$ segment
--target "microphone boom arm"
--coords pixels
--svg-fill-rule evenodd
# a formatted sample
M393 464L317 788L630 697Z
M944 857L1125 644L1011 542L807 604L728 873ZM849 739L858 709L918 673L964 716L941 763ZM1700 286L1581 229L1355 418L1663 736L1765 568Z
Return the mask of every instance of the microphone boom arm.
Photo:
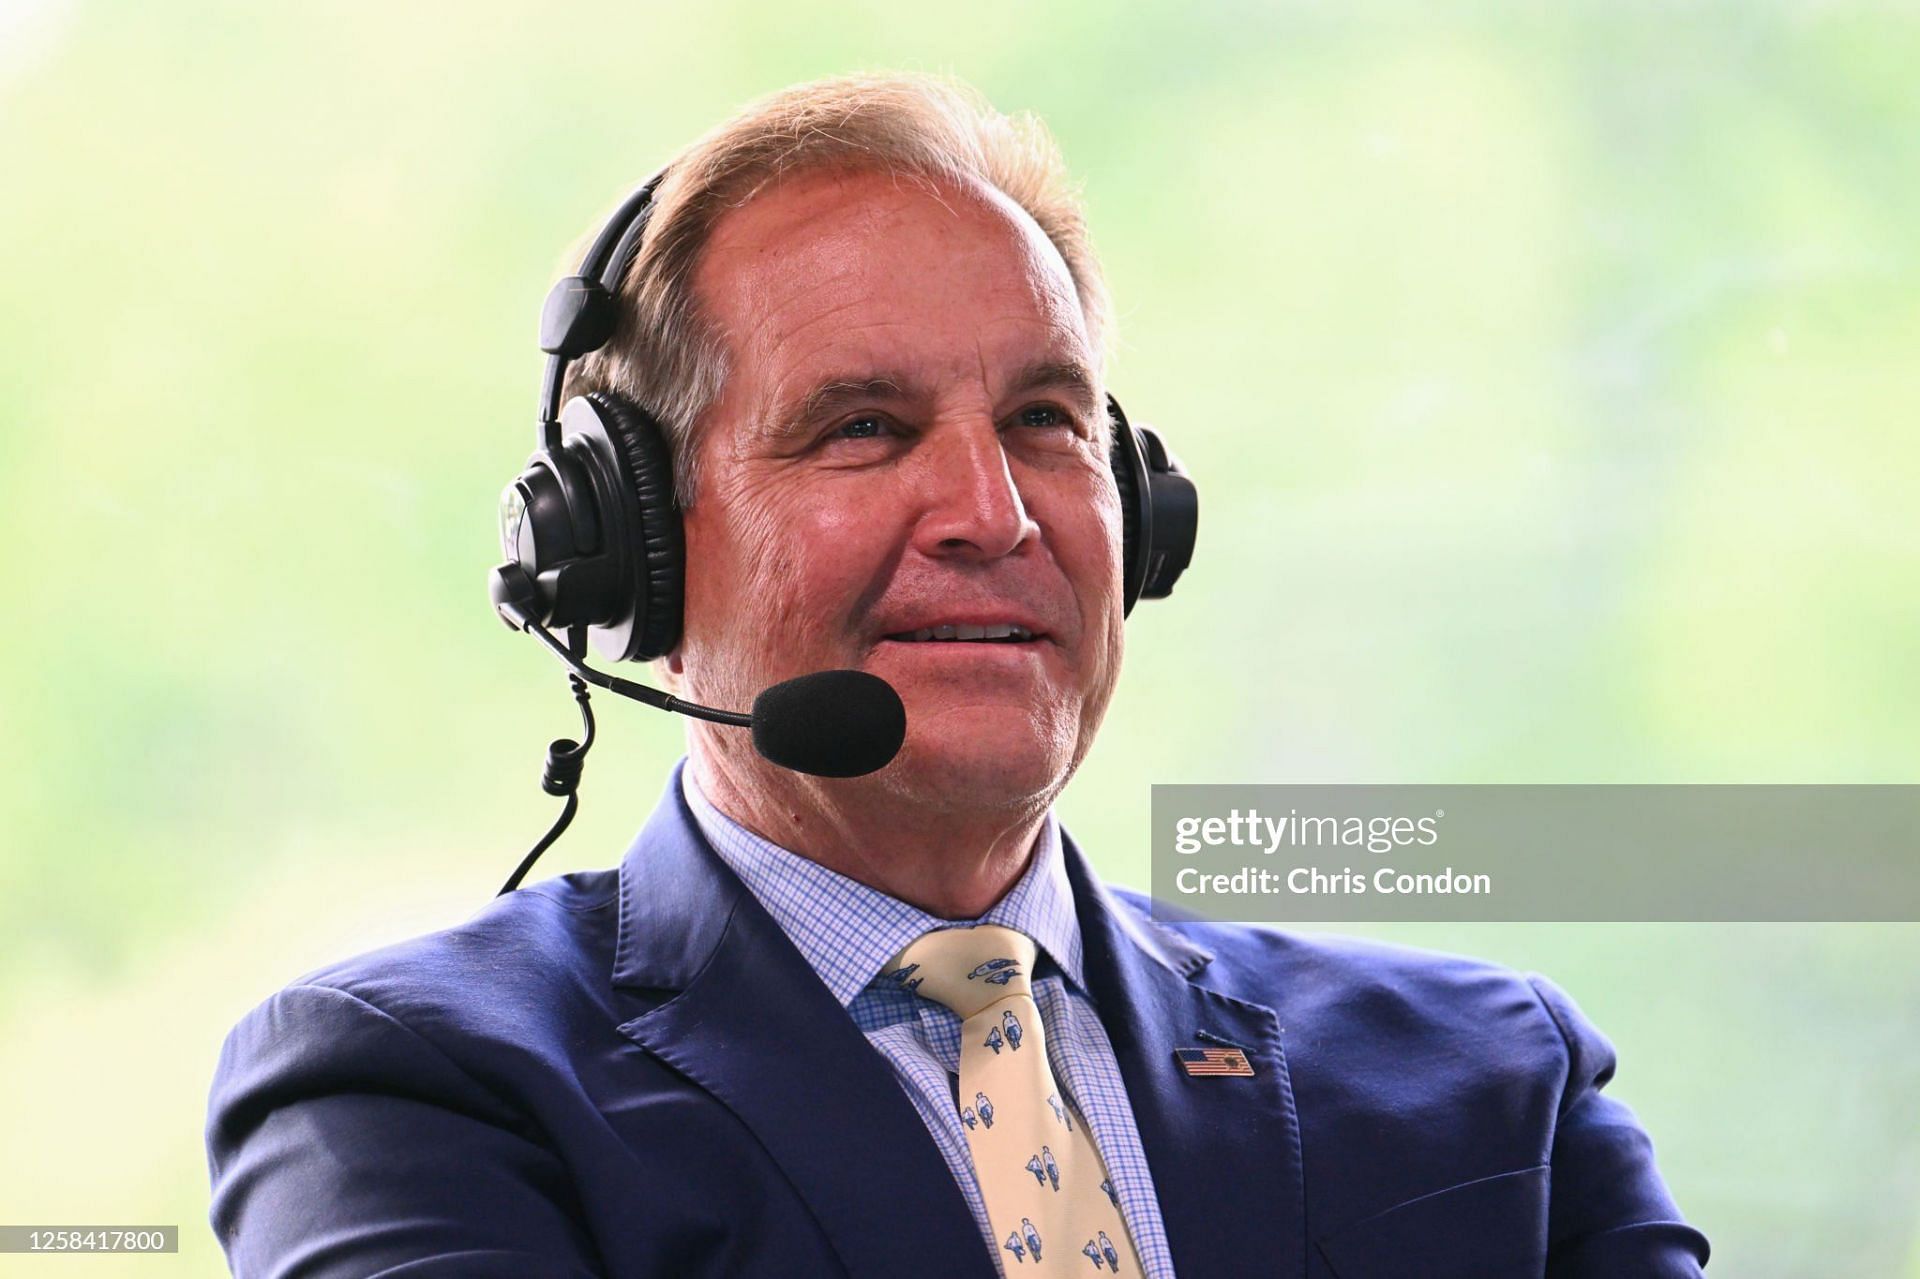
M752 727L752 714L720 710L693 703L641 684L616 677L589 668L544 626L521 614L524 629L533 634L579 677L598 687L663 710L730 726Z

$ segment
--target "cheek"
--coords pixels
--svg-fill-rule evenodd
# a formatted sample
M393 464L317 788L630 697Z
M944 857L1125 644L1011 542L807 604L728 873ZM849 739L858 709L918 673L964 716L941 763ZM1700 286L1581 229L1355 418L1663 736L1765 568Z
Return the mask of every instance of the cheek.
M767 512L735 500L733 494L711 491L703 493L684 519L687 577L685 585L687 635L691 641L724 636L746 623L750 610L739 607L743 600L768 602L764 586L783 577L780 551L787 544L772 526Z
M1120 578L1124 565L1124 528L1119 497L1110 480L1101 486L1095 505L1100 517L1100 551L1104 558L1111 579L1118 591Z
M819 635L823 624L846 617L850 602L869 586L881 561L873 503L828 500L833 494L796 494L790 486L773 483L703 498L687 515L689 635L738 633L768 639L774 636Z
M1123 523L1118 495L1108 477L1102 476L1103 483L1092 499L1091 508L1096 518L1087 521L1088 591L1084 598L1095 616L1088 619L1090 633L1102 635L1104 642L1100 645L1106 680L1110 683L1117 675L1124 643L1124 566Z
M1119 500L1109 477L1103 474L1063 494L1056 508L1061 513L1051 532L1062 567L1074 584L1076 594L1093 613L1085 619L1090 625L1098 623L1098 604L1111 596L1117 622L1123 562L1122 524Z
M773 587L789 600L807 628L797 642L840 639L861 629L868 611L889 586L904 541L898 521L888 518L893 508L881 494L850 486L818 495L790 510L777 535L790 540L786 579Z

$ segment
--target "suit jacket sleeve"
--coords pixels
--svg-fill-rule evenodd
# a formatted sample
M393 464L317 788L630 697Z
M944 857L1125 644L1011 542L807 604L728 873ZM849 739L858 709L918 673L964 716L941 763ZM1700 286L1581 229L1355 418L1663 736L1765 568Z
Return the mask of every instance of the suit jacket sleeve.
M591 1245L577 1225L566 1171L529 1120L415 1031L348 991L326 986L300 985L281 991L241 1020L224 1044L210 1097L207 1139L213 1193L210 1219L235 1276L355 1277L378 1276L570 1279L598 1274Z
M1612 1045L1580 1012L1571 999L1544 977L1530 974L1527 978L1566 1042L1569 1069L1551 1153L1548 1279L1608 1279L1629 1274L1643 1279L1692 1279L1701 1275L1709 1253L1706 1237L1684 1223L1655 1166L1650 1139L1627 1106L1601 1091L1614 1074L1616 1059Z

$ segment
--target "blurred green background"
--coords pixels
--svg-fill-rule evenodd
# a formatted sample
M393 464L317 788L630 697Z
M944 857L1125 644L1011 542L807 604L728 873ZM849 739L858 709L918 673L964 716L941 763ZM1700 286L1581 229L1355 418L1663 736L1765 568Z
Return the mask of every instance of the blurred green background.
M837 4L143 4L0 2L1 538L10 552L0 691L0 1220L182 1225L180 1257L0 1263L3 1273L219 1274L199 1127L221 1037L253 1002L329 959L458 921L483 904L556 809L536 785L545 741L577 725L558 667L492 618L484 593L497 492L530 450L538 307L567 247L672 150L753 96L813 75L875 67L952 71L1051 124L1084 188L1123 319L1113 384L1133 413L1166 429L1206 490L1199 556L1174 601L1137 612L1120 697L1063 813L1112 881L1145 883L1150 782L1916 781L1920 770L1920 13L1891 4ZM1679 1204L1714 1239L1716 1275L1920 1277L1920 926L1540 926L1377 928L1379 934L1542 970L1571 991L1622 1052L1615 1090L1644 1117ZM675 722L605 698L580 819L535 876L616 862L681 748Z

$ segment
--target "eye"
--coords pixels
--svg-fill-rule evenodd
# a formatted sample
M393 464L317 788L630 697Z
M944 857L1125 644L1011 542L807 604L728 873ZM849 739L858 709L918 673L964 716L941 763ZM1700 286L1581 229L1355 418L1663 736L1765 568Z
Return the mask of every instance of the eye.
M1073 423L1071 417L1057 407L1045 405L1039 405L1022 409L1016 417L1021 426L1040 428L1053 427L1071 427Z
M830 438L857 439L875 438L882 434L886 426L880 418L872 416L864 416L850 420L829 433Z

